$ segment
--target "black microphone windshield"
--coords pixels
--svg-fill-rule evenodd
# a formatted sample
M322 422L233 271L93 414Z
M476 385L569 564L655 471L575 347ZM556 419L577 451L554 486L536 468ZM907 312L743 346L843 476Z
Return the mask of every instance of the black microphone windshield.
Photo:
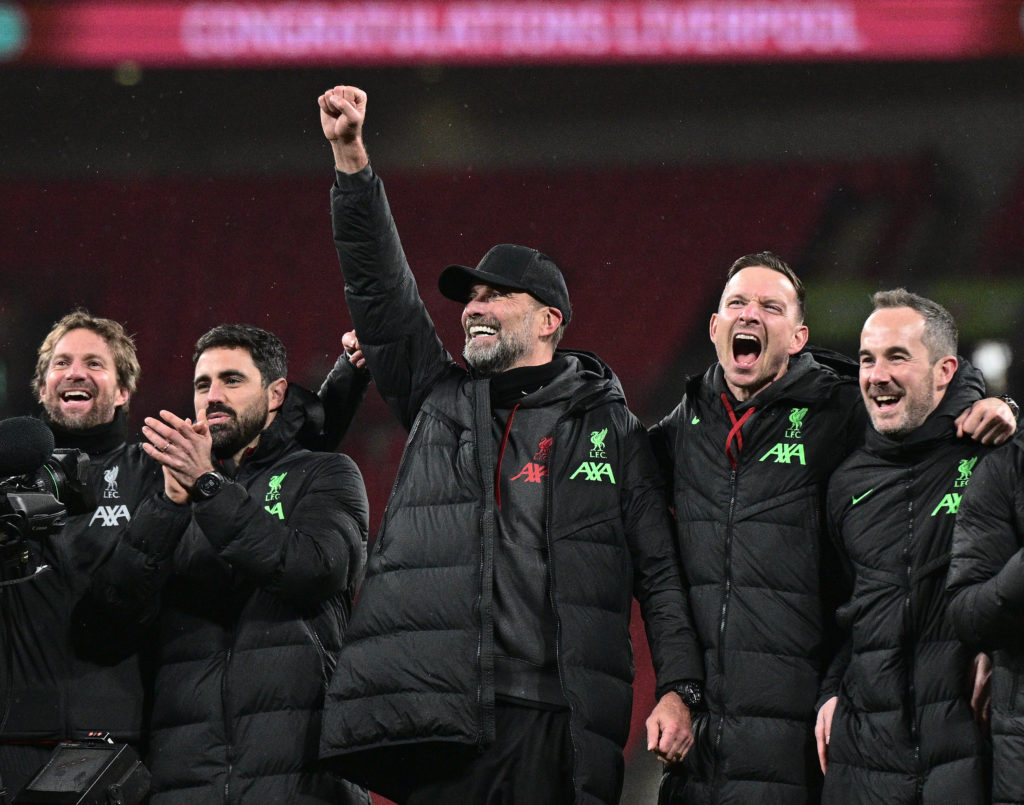
M0 478L30 473L42 466L54 451L54 435L42 421L31 417L23 416L0 421Z

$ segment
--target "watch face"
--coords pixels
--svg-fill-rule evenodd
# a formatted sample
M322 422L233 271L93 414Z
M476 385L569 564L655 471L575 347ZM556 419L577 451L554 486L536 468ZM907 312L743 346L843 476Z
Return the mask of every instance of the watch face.
M692 683L685 683L680 690L680 695L684 703L689 707L700 706L703 701L703 692L700 685Z
M214 473L204 473L197 481L196 488L201 497L208 498L216 494L219 490L222 484L221 477Z

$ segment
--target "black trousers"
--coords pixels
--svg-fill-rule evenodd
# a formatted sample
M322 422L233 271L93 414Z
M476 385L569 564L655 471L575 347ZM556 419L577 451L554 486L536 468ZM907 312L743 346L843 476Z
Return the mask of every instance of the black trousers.
M404 805L436 805L458 803L469 805L568 805L574 798L572 780L573 757L569 728L569 712L564 710L544 710L497 701L496 706L496 741L481 753L453 767L442 759L432 768L410 769L408 794L399 800Z

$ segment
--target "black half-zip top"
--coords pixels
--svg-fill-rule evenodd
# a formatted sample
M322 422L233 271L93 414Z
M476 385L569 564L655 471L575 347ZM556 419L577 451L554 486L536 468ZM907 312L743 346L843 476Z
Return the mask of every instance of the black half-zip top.
M743 413L741 417L737 418L726 393L721 393L721 399L731 422L731 428L726 439L725 452L734 470L738 467L738 453L743 449L743 442L742 427L755 411L756 407L752 406ZM736 444L736 454L733 453L732 446L734 439Z
M551 451L557 423L579 382L568 358L561 358L541 366L513 369L491 378L492 436L496 443L495 491L497 538L494 545L493 603L495 696L543 708L565 706L558 675L555 650L556 622L550 599L545 499Z
M511 407L499 446L495 472L495 496L497 507L501 510L501 468L516 412L520 407L525 397L547 386L568 368L568 359L562 355L549 362L538 366L529 366L508 370L492 378L490 382L490 392L492 411Z

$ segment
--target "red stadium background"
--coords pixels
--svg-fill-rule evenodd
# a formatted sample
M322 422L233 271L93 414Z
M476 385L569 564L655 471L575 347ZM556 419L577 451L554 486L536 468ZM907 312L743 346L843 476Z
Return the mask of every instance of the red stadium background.
M317 126L315 96L336 82L358 83L371 93L367 139L428 307L450 351L459 353L458 306L440 297L435 276L449 262L475 263L494 242L522 242L548 251L564 269L576 312L564 344L598 352L621 377L631 406L649 424L675 406L686 373L702 370L713 358L705 330L727 267L739 254L769 248L787 257L809 282L811 340L851 350L873 289L899 284L933 295L954 310L967 352L982 339L999 339L1020 355L1024 287L1024 67L1019 2L896 0L738 2L706 3L141 3L0 3L0 416L27 412L35 347L53 320L78 304L124 322L137 337L144 376L132 404L132 426L160 408L190 411L191 346L198 334L223 321L247 321L277 332L290 349L292 380L315 387L332 362L349 323L329 222L330 155ZM376 526L397 466L404 436L372 390L343 446L363 470ZM652 674L641 627L634 623L638 675L625 802L648 801L657 766L643 752L642 722L652 703ZM650 32L655 6L675 15L659 36ZM465 22L467 5L491 7L491 17ZM202 19L203 48L182 21ZM1023 393L1015 363L1008 377L1011 392ZM355 7L378 15L350 23Z

